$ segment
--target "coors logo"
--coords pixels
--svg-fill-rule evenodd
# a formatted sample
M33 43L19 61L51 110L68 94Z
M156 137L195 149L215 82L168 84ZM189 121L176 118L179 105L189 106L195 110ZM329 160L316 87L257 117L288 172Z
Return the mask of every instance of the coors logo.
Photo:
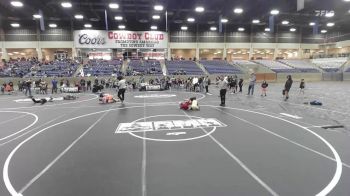
M105 38L98 36L92 38L90 37L86 34L80 34L79 37L79 44L85 45L83 44L99 45L104 45L106 43Z

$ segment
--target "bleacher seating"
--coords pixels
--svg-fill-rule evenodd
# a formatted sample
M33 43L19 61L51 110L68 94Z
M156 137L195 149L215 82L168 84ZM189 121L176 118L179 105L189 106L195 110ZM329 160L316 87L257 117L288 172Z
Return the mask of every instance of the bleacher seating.
M63 60L65 61L54 61L49 63L36 65L32 70L31 75L35 77L72 77L75 72L79 64L71 62L67 60Z
M118 60L112 60L108 61L104 60L90 60L86 66L85 64L83 69L84 75L99 76L105 76L120 75L121 73L121 69L123 62L124 61Z
M347 58L319 58L317 59L313 59L312 62L313 63L320 67L323 70L327 72L335 72L339 71L340 67L345 63L347 62Z
M248 60L233 60L233 64L242 65L240 66L253 65L258 65L256 63Z
M291 60L278 60L281 62L287 65L297 69L304 73L308 72L312 73L319 72L313 64L308 60L298 60L295 59Z
M267 67L273 71L277 73L293 73L300 72L300 70L293 68L287 65L281 63L277 61L269 60L255 60L254 62L258 63L266 67Z
M242 73L240 69L237 67L233 65L231 65L225 61L223 60L203 60L199 62L199 63L203 65L207 71L211 74L240 74Z
M138 75L142 74L143 75L162 75L162 70L160 62L157 60L143 60L145 61L137 60L131 60L128 64L128 75Z
M12 60L6 63L5 64L2 68L0 72L0 76L3 77L22 77L26 75L31 72L32 67L36 65L38 63L37 61L32 59L28 60L24 59L20 59L16 60Z
M201 75L205 74L203 72L194 61L184 60L176 60L172 61L166 61L166 66L169 74L172 75Z

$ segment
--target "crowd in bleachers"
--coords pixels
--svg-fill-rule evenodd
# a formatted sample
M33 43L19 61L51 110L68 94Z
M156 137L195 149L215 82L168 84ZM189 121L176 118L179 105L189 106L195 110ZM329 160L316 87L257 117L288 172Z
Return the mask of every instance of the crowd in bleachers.
M30 58L28 59L22 58L18 59L11 59L7 62L3 62L4 65L0 68L0 76L3 77L51 77L55 76L60 77L69 77L73 75L77 69L78 63L67 59L62 60L46 61L40 61L36 58Z
M128 63L128 67L126 72L128 76L134 75L132 76L141 75L161 75L163 74L161 66L160 61L156 60L145 60L133 59Z
M197 62L192 60L179 60L177 59L168 61L164 60L168 75L205 75L204 71L207 70L209 74L242 74L241 68L249 68L259 66L265 69L271 70L277 73L316 73L321 71L328 72L337 72L347 62L348 58L319 58L321 59L301 60L296 59L262 60L234 60L230 63L225 60L202 60ZM66 59L62 60L46 61L39 61L37 58L21 59L12 59L6 63L4 60L0 67L0 77L36 77L40 78L45 77L72 77L76 73L80 63ZM114 76L125 75L129 76L146 75L163 75L161 62L157 60L146 60L134 59L129 61L125 72L122 71L123 60L90 60L87 64L83 65L82 71L76 76ZM350 71L349 69L345 69L346 73Z
M240 69L237 67L228 63L227 61L221 60L202 60L198 62L203 65L206 70L207 70L209 74L238 74L242 73Z
M11 59L8 61L3 61L3 65L4 64L0 69L0 77L22 77L31 72L31 68L36 65L40 63L37 58L28 58L30 59L23 58L19 58L17 59Z
M194 61L186 60L175 60L171 61L166 61L166 65L168 72L169 75L201 75L205 74L203 72Z
M121 60L109 60L111 61L103 60L90 60L88 63L83 66L83 71L81 74L85 76L113 76L122 75L121 69L123 64L123 61Z
M57 60L35 64L31 69L30 76L35 77L71 77L75 73L77 68L79 65L79 63L66 59L62 60Z

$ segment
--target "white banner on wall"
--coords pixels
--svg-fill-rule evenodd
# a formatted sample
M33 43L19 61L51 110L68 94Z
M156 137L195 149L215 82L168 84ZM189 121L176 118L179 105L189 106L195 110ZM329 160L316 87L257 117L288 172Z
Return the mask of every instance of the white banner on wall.
M74 46L77 48L136 48L143 49L141 48L150 49L163 49L167 48L168 36L167 32L155 31L115 31L93 30L79 30L74 32Z

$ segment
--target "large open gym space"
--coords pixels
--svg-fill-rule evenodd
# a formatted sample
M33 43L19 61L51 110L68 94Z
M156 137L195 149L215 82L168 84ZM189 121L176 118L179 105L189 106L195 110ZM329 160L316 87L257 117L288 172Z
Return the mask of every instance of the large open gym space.
M350 0L176 0L58 0L0 0L0 196L329 196L350 196L350 74Z

